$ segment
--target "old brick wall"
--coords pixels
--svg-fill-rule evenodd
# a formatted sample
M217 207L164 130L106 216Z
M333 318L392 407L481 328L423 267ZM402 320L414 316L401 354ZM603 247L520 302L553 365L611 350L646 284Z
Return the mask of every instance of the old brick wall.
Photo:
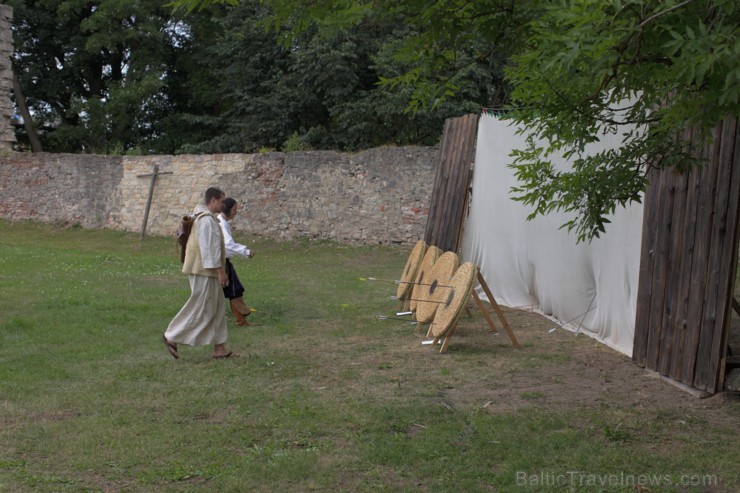
M47 222L69 222L92 228L99 227L138 232L142 225L150 181L146 176L157 165L161 174L156 180L146 234L173 235L181 216L192 210L202 199L202 193L208 186L218 186L240 202L240 212L233 224L239 235L268 237L278 239L312 238L362 244L412 243L423 237L437 162L437 147L381 147L353 154L324 151L287 153L117 157L84 155L16 153L0 161L0 217L11 219L30 219Z

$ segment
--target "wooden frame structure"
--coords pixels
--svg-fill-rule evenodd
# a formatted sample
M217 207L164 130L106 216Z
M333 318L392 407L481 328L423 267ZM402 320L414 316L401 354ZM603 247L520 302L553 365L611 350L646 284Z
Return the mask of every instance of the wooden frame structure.
M740 233L740 132L737 118L725 119L715 130L714 143L708 147L687 131L686 140L707 164L689 173L678 174L671 170L655 172L650 176L650 185L645 195L643 239L632 359L639 365L695 389L711 394L723 390L724 375Z
M707 147L687 131L687 140L708 164L690 173L677 174L672 170L652 173L644 201L643 238L632 358L639 365L709 394L722 390L730 325L730 311L736 302L733 297L740 231L740 130L737 117L729 117L716 128L714 143ZM447 120L424 239L429 245L436 245L444 251L458 251L467 204L477 132L478 114ZM499 318L505 320L481 276L481 284ZM472 296L494 332L493 320L480 300Z
M458 252L468 203L477 134L479 115L469 114L461 117L449 119L445 122L444 133L426 228L424 241L429 245L436 245L440 250ZM482 275L478 271L477 278L501 323L515 348L521 348L501 309ZM491 332L498 333L491 315L474 289L471 297L483 315ZM442 339L441 352L445 352L457 324L456 321L445 336L434 340L435 345Z
M468 193L472 177L472 164L474 157L479 115L470 114L461 117L448 119L445 124L444 133L427 222L424 239L428 245L435 245L443 251L458 251L467 204Z
M477 280L484 291L505 331L515 348L521 349L521 346L506 319L500 307L496 301L487 283L480 272L478 271L477 276ZM491 315L475 290L474 288L471 293L471 297L482 314L488 325L490 332L499 333ZM458 321L455 321L448 331L441 336L433 338L432 346L436 346L441 341L440 353L446 352L451 338L457 326Z

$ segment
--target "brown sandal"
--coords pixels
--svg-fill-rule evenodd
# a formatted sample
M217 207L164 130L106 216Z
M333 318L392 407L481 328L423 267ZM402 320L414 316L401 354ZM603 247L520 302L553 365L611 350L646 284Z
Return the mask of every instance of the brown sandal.
M173 358L178 359L179 355L177 349L177 345L166 338L165 334L162 335L162 340L166 346L169 353Z
M227 353L222 355L212 355L212 358L217 359L222 359L234 357L239 357L240 355L231 351Z

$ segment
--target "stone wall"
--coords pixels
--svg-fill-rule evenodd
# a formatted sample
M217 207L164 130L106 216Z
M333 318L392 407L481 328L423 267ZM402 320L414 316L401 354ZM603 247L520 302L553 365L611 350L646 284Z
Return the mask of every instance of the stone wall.
M270 237L277 239L312 238L359 244L412 243L423 237L437 164L437 147L383 147L352 154L324 151L287 153L116 157L90 155L17 153L0 160L0 218L76 223L89 228L101 227L136 232L141 230L151 178L147 176L156 164L161 174L156 178L146 234L169 235L174 233L181 217L202 201L203 190L217 185L240 202L240 212L234 222L235 229L242 235Z
M323 151L290 153L122 157L40 153L9 153L15 138L12 123L12 7L0 4L0 145L9 155L0 158L0 217L13 220L30 219L39 221L78 224L88 228L106 228L136 232L141 230L151 178L147 176L156 164L161 174L156 180L147 226L147 234L169 235L174 233L181 218L202 200L202 193L208 186L219 186L240 202L240 213L234 221L235 228L242 234L283 239L305 238L328 239L351 243L412 243L423 237L437 162L437 148L415 147L384 147L353 154Z
M0 159L0 216L9 219L30 219L46 222L61 222L78 223L85 227L93 228L105 226L112 207L111 191L117 189L123 177L122 158L88 155L36 153L12 153L9 157Z

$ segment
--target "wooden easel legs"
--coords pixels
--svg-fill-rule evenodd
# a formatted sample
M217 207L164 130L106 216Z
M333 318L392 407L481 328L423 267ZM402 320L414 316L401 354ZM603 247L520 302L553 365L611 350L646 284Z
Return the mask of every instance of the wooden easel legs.
M457 326L457 321L453 325L443 336L437 337L433 340L432 345L435 346L439 343L441 337L442 343L439 353L446 353L449 342Z
M496 301L490 289L482 275L478 272L478 280L495 311L504 329L511 341L513 346L518 349L522 349L506 319L500 307ZM498 333L494 322L489 312L475 290L473 290L471 295L480 311L484 317L489 326L489 330L494 333ZM457 326L456 322L443 336L435 337L431 345L436 346L442 339L442 344L440 349L440 353L446 352L450 340ZM427 333L427 337L431 337L431 324ZM472 315L467 307L465 308L471 316Z
M497 314L507 334L511 340L514 347L518 349L522 349L516 338L511 328L506 320L500 307L496 301L488 285L480 272L477 275L479 282L487 297Z
M472 297L489 326L489 330L494 333L498 332L495 326L494 322L485 306L484 306L482 301L474 289L472 292Z

